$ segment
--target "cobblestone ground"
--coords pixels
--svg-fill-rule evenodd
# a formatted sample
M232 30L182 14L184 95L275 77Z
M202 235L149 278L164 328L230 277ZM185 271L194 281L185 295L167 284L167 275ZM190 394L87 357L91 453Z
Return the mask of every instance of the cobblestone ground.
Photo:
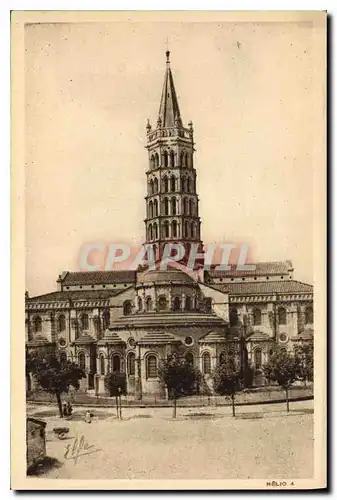
M177 419L173 420L171 408L124 408L122 421L116 419L115 409L95 408L92 423L84 422L85 408L76 408L73 419L68 421L58 418L54 407L28 406L28 414L47 420L47 453L49 457L57 459L60 464L44 472L40 477L72 479L255 479L263 478L280 479L311 478L313 473L313 401L291 403L291 412L286 414L284 404L238 407L235 419L231 415L231 408L178 408ZM70 458L75 439L82 437L90 448L82 449L85 453L76 459ZM53 428L61 425L69 427L68 439L61 440L54 434ZM68 445L68 458L64 457Z

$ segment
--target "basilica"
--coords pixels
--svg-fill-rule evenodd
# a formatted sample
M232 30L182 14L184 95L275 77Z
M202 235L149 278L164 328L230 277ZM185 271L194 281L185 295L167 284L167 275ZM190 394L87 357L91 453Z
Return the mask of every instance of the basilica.
M243 349L246 360L254 370L256 385L263 366L276 344L293 351L301 342L313 342L313 286L294 279L292 261L256 263L255 270L238 270L232 265L226 270L219 270L214 266L202 272L190 273L174 266L164 270L159 266L154 269L144 266L135 271L126 270L81 272L64 271L56 280L57 290L43 295L32 297L26 291L25 312L26 352L41 350L56 351L61 358L76 361L86 373L86 378L81 381L81 389L97 395L105 393L104 376L110 372L126 372L128 394L140 397L145 394L162 396L163 392L158 376L159 363L173 351L178 351L189 362L199 368L205 381L210 384L211 373L217 363L230 363L240 367ZM145 231L145 243L152 246L159 262L166 242L179 243L188 251L192 243L197 246L201 255L203 250L194 158L194 134L192 122L183 124L167 50L166 57L166 68L158 118L154 127L148 122L146 129L148 162Z

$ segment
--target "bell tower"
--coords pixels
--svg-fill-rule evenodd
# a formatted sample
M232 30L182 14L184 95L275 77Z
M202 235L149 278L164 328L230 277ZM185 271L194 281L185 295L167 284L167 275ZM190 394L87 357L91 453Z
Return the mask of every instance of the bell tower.
M190 244L196 242L199 246L198 251L202 253L201 230L201 222L199 216L199 201L196 189L196 172L193 162L195 149L194 149L193 126L191 120L188 124L188 128L184 127L181 116L170 65L170 52L166 50L166 69L158 117L156 127L152 128L148 120L147 127L147 144L149 167L146 173L147 177L146 213L145 225L146 229L146 244L152 244L155 251L156 259L160 259L165 243L182 243L185 248L185 261L189 253Z

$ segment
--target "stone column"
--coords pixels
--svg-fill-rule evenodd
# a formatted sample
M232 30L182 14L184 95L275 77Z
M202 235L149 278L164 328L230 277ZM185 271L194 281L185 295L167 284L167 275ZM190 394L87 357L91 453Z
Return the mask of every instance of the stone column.
M155 282L153 285L153 310L156 311L158 310L157 303L157 292Z
M170 286L169 288L169 300L168 309L171 310L173 309L172 296L172 290Z
M297 336L298 332L298 324L297 305L292 303L287 311L287 325L289 321L289 325L288 332L290 336Z
M185 310L186 304L186 294L184 293L182 293L182 299L181 304L182 310Z

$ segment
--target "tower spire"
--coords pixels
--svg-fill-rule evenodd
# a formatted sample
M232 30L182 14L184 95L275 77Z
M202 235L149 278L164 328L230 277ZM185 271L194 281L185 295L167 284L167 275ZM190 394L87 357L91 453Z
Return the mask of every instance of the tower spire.
M170 66L170 52L167 46L166 55L166 71L164 81L159 112L158 121L158 126L162 128L168 128L173 127L178 124L182 126L179 106L174 84L173 78Z

